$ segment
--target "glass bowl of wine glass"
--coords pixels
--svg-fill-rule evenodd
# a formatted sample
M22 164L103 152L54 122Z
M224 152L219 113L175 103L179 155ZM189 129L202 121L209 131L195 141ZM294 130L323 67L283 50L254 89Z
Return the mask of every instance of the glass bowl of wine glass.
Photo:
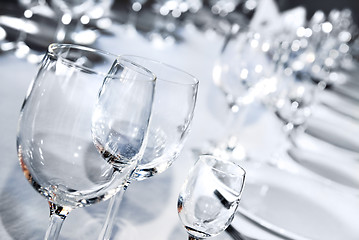
M20 164L25 176L34 189L48 200L50 207L50 217L51 221L45 239L57 239L63 222L71 210L99 202L110 198L120 190L132 173L138 161L137 157L142 150L151 112L156 77L148 70L130 61L119 60L116 55L94 49L76 45L61 44L50 45L22 106L17 137L17 147ZM94 115L101 118L101 129L104 131L115 122L123 121L133 123L117 129L118 133L118 141L124 149L131 149L130 155L128 151L122 151L118 154L123 164L115 166L101 156L101 142L93 143L92 128L92 119ZM106 90L109 79L112 83L111 88L116 90L116 95ZM116 114L110 116L106 115L106 110L116 108ZM105 111L99 113L94 111L96 105ZM141 140L132 145L133 139ZM123 134L130 137L120 138ZM105 101L111 98L115 101ZM139 94L130 94L135 91Z
M244 169L235 163L230 161L220 159L210 155L201 155L198 160L190 171L183 185L178 198L177 208L180 219L189 235L189 239L203 239L215 236L221 233L229 226L233 219L239 204L244 185L246 173Z

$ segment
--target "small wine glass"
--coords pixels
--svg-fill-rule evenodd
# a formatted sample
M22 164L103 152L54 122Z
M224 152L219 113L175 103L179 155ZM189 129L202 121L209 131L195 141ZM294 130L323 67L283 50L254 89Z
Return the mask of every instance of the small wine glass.
M281 80L278 83L276 92L271 95L272 106L275 114L283 123L285 127L289 132L298 127L303 127L308 119L311 115L313 106L318 88L313 84L312 80L308 74L300 73L293 74L289 76L283 76Z
M215 236L221 233L230 225L239 204L245 181L246 171L235 163L230 161L225 160L209 155L201 155L196 163L189 173L183 185L179 195L177 207L179 216L189 236L189 240L202 239Z
M17 140L18 157L25 176L31 185L48 200L50 207L50 224L44 239L57 239L59 235L63 222L71 210L82 207L108 199L118 192L133 172L143 148L151 112L156 77L148 70L125 59L117 59L116 55L81 46L62 44L51 44L43 60L26 97L21 110ZM96 142L96 147L93 142L91 123L93 117L101 119L101 128L104 132L116 122L127 122L132 124L117 127L116 141L122 143L121 150L116 153L122 164L113 165L104 159L96 148L101 149L101 142ZM109 109L117 109L116 114L110 116L106 114ZM107 87L109 80L114 91L108 92ZM106 101L111 98L115 101ZM121 138L122 134L128 137ZM138 95L133 92L138 91Z
M125 59L139 64L154 72L157 77L151 120L148 133L148 139L143 157L140 160L130 180L144 180L153 176L161 173L168 169L177 158L181 151L187 138L192 120L196 103L198 87L199 81L191 75L174 67L158 61L138 56L124 56L119 59ZM127 187L127 184L119 193L110 200L106 215L106 219L98 239L110 239L114 223L114 219L116 215L125 191ZM112 144L107 146L111 148Z

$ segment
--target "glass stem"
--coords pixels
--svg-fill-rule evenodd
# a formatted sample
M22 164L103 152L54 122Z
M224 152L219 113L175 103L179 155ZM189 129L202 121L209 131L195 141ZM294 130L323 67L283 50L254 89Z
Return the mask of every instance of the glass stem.
M275 150L272 155L271 158L271 163L276 166L279 162L287 157L287 152L292 146L293 145L292 138L295 138L296 132L300 132L301 128L295 127L290 123L283 125L282 129L281 130L281 136L279 137L279 141L275 144L278 146L274 148Z
M71 210L71 208L70 208L59 206L53 203L49 202L50 210L50 220L48 228L44 239L47 240L57 240L59 236L63 223L65 219Z
M239 108L235 110L234 111L232 107L230 110L229 116L227 120L225 130L225 134L224 138L227 143L227 150L231 151L236 147L243 144L240 143L239 137L242 133L241 132L246 119L249 107L249 106L245 104L240 106L235 106Z
M114 222L114 220L119 208L128 185L122 188L116 195L109 200L109 203L106 214L106 218L103 226L99 235L98 240L109 240L111 236L113 228Z
M230 115L227 124L227 129L230 129L232 132L234 127L234 129L240 128L244 123L247 116L247 113L249 109L249 104L244 104L239 106L233 107L230 110Z

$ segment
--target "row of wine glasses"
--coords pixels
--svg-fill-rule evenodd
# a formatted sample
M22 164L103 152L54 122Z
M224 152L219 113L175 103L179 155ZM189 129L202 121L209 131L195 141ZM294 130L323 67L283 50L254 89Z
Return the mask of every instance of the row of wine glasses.
M63 44L50 45L22 106L17 139L17 147L20 164L25 176L33 187L48 200L50 207L50 224L44 239L57 239L63 222L71 210L92 204L111 198L112 202L109 206L108 216L99 238L110 238L113 221L118 206L125 190L132 181L145 179L166 170L180 153L189 130L193 115L199 82L196 78L180 70L160 62L135 56L120 56L83 46ZM119 193L115 199L111 197Z
M350 67L356 64L351 53L354 39L357 32L357 27L353 22L352 16L350 10L345 9L343 10L333 10L326 16L319 13L318 12L307 25L307 27L298 29L297 34L297 45L300 49L292 60L291 67L309 80L307 85L301 87L303 94L298 100L299 108L296 112L302 116L304 121L299 129L291 133L289 140L290 144L287 150L287 156L314 175L327 181L343 190L356 191L356 187L353 183L357 182L352 166L353 157L344 154L347 145L351 145L351 140L347 140L345 144L339 145L335 144L335 137L339 142L339 136L329 136L336 126L330 118L343 119L338 123L345 124L345 119L352 119L351 114L343 114L343 112L333 110L332 103L328 102L327 94L337 97L342 100L340 108L346 108L349 100L343 95L338 94L335 89L356 80L350 77ZM323 118L321 124L328 126L325 130L327 138L318 138L313 132L318 131L319 126L312 124L322 117L323 108L329 110L327 119ZM338 154L344 163L339 164L348 172L342 175L339 165L335 157L330 157ZM327 144L321 148L318 146L316 151L310 151L312 145L318 145L322 143ZM342 137L349 136L353 133L342 130ZM312 143L305 146L304 139L308 140ZM348 152L358 154L354 148ZM293 67L296 66L303 66L298 70ZM300 109L305 110L302 114ZM313 115L313 119L308 118ZM315 21L314 17L319 18ZM304 157L305 153L309 154ZM317 16L320 14L321 18ZM300 151L302 155L298 154Z
M248 29L238 28L238 31L227 40L213 68L213 81L224 93L229 106L232 118L227 129L231 132L225 141L217 143L211 151L218 155L241 159L248 159L249 155L240 142L240 132L247 106L254 101L261 100L279 117L289 132L293 133L291 129L304 126L310 116L318 94L322 90L328 85L337 84L341 82L339 71L344 67L345 59L350 59L350 47L357 30L352 18L350 10L345 9L341 11L333 10L326 19L324 14L319 11L304 25L294 29L284 29L286 32L258 32Z
M351 59L350 54L350 46L355 27L352 21L350 10L345 9L341 11L335 10L331 11L327 19L323 13L319 11L303 26L298 28L295 35L286 39L285 45L282 41L280 46L283 50L281 57L281 61L278 66L277 77L281 79L276 86L276 92L269 98L272 102L270 105L278 117L282 120L289 131L293 133L292 129L300 127L299 131L305 129L305 125L310 116L312 115L313 109L318 103L317 99L321 92L329 86L341 84L340 73L345 67L346 62L345 59ZM295 134L292 134L290 141L295 141ZM346 24L341 24L337 22L343 22ZM340 15L335 17L332 15Z
M324 165L325 159L320 162L306 162L291 153L313 149L309 146L303 149L305 139L320 144L321 139L315 139L315 136L308 134L307 127L314 132L311 116L317 117L316 110L323 108L323 102L318 101L324 93L330 91L330 94L336 94L335 87L352 80L344 78L349 67L356 64L349 61L354 58L351 53L357 31L349 10L334 10L327 16L318 11L308 22L282 33L283 28L278 32L255 32L251 29L241 29L227 41L213 68L213 80L215 84L224 93L230 109L233 116L242 116L235 112L245 113L244 108L257 99L280 124L273 126L277 133L274 150L269 153L258 151L258 157L250 154L241 140L243 125L243 120L238 117L233 118L232 123L227 129L229 133L223 142L216 142L209 152L215 155L235 160L253 160L267 161L276 166L281 163L295 166L323 181L329 181L335 185L338 183L346 189L348 183L348 176L342 177L340 170L327 168L335 163ZM342 152L342 144L335 148L331 146L324 148L322 152L312 157L325 158L325 150L336 155ZM342 118L347 118L352 115L328 111ZM324 144L331 145L332 136L329 136ZM243 41L246 36L250 36L248 41ZM208 148L201 152L208 152ZM245 46L243 52L241 46ZM301 145L301 149L296 148Z
M247 45L247 54L245 55L237 48L231 47L231 55L226 64L215 64L213 70L213 79L215 83L224 93L230 104L230 109L241 110L244 104L234 106L235 100L249 96L262 100L271 114L275 115L282 123L280 127L285 130L279 147L274 147L274 152L264 155L264 161L268 161L271 167L296 167L290 174L304 173L310 175L312 179L331 184L330 187L337 186L336 183L350 182L352 188L351 176L345 172L345 177L341 170L350 168L354 165L342 166L345 162L329 163L332 159L325 156L330 156L331 152L325 153L326 149L322 149L325 154L314 156L312 152L304 153L303 149L292 151L304 158L322 158L321 161L313 162L300 160L288 152L288 145L295 143L297 135L301 133L306 127L307 122L316 110L317 98L328 85L340 84L339 74L345 67L345 59L351 59L350 52L350 45L353 40L352 22L344 17L350 18L345 10L340 13L334 11L328 19L320 18L316 15L308 22L289 34L272 33L273 38L264 39L264 45L254 41L254 45L260 46L257 57L250 58L255 55L250 53L251 45ZM238 142L229 142L223 148L221 144L215 146L214 154L224 155L233 160L244 159L242 154L238 155ZM250 215L243 210L243 215L255 222L261 224L261 214L259 208L266 209L267 204L263 202L250 210ZM241 121L237 118L233 125L227 129L238 139L242 134L236 131L236 127L241 127ZM255 184L258 189L268 190L268 195L275 194L269 190L271 185L264 181ZM255 76L253 85L244 80L259 72L263 73ZM260 32L252 33L248 31L252 35L258 35L258 39L267 37ZM241 40L233 38L235 44L241 45ZM341 27L336 28L337 25L333 19L342 23ZM221 63L226 53L224 51L219 58ZM342 156L338 159L346 158L338 151L335 156ZM308 143L315 145L315 140ZM243 35L244 32L239 32L238 36ZM217 152L218 148L226 150ZM261 199L262 191L257 197ZM335 17L336 13L342 17ZM335 168L335 164L342 165ZM280 235L282 231L275 231ZM263 159L255 159L251 159L262 161ZM281 179L284 183L287 179ZM348 28L343 25L352 26ZM228 74L219 74L224 72Z

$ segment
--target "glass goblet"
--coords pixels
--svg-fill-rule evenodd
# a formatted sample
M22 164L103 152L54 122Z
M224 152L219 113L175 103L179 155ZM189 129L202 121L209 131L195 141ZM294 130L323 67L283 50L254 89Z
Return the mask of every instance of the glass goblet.
M42 195L48 200L50 207L50 224L44 239L57 239L63 222L71 210L109 199L124 185L136 166L139 154L142 150L143 141L149 122L156 78L150 71L124 59L120 60L114 55L97 50L80 46L63 44L51 44L42 62L23 104L20 115L17 142L18 155L23 172L30 184ZM118 112L110 118L102 118L102 126L110 126L114 120L133 123L117 129L119 135L131 133L130 139L120 139L126 149L131 148L131 155L120 156L126 159L122 165L114 165L104 160L94 145L91 130L91 120L93 115L98 116L93 110L95 106L100 104L104 109L117 108ZM100 98L105 99L111 97L104 89L109 80L117 83L115 87L119 93L130 92L140 90L141 95L122 94L116 97L116 101L107 101L99 102L98 97L101 86ZM135 145L131 145L134 139L142 139ZM133 104L135 98L137 102L143 101L140 105ZM118 109L118 104L125 107Z
M230 161L220 159L210 155L201 155L196 163L189 173L183 185L179 195L177 207L179 216L183 224L189 235L189 240L202 239L215 236L224 231L231 223L233 219L239 203L243 189L245 180L245 170L235 163Z
M149 123L148 138L143 157L140 159L135 171L130 180L144 180L153 176L161 173L168 169L178 156L182 149L190 129L195 107L199 82L196 78L185 72L169 65L153 60L136 56L121 56L120 59L126 59L137 63L151 70L157 76L155 93L150 124ZM127 186L123 186L125 187L113 198L110 201L106 215L106 219L98 239L110 239L115 217L118 211L122 198Z
M315 60L316 52L316 47L309 43L311 39L304 35L306 28L299 28L296 37L286 39L287 44L282 44L278 46L281 48L280 57L278 57L282 60L277 62L276 74L275 76L276 80L274 90L262 99L267 105L269 102L269 107L282 122L284 126L284 133L288 139L286 140L294 140L295 133L298 133L303 130L308 119L311 116L316 97L319 91L323 89L325 85L320 83L316 84L314 82L310 70ZM286 145L284 143L280 145Z

